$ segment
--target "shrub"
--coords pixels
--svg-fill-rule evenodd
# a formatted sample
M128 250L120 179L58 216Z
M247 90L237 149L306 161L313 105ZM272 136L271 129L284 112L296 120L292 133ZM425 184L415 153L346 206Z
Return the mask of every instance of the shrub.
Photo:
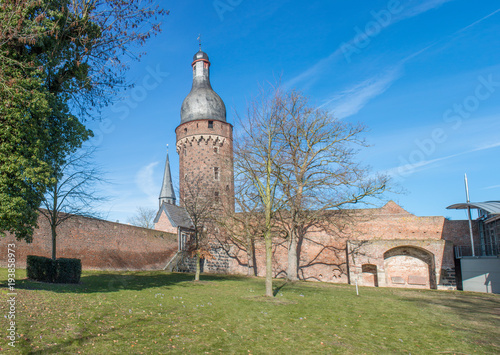
M81 261L80 259L58 258L56 264L56 276L55 283L79 283L82 269Z
M54 263L52 259L40 256L28 255L27 258L27 274L28 278L39 281L46 282L54 282L55 276L55 272Z
M31 279L44 282L57 283L78 283L80 280L82 267L81 266L81 259L76 259L60 258L55 261L49 258L40 256L28 255L27 260L27 276Z

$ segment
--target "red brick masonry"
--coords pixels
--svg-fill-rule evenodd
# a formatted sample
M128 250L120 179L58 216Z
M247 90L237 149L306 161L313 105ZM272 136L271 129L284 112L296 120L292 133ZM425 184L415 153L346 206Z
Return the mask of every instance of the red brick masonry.
M122 269L137 270L162 269L177 250L177 238L176 234L153 230L117 223L76 216L69 219L58 228L57 247L57 257L78 258L82 260L83 269ZM16 244L16 267L23 269L26 265L26 255L33 255L51 257L52 244L51 239L50 226L45 218L40 217L38 227L34 232L33 242L29 244L23 241L17 241L11 235L0 239L0 267L6 267L7 244L12 243Z

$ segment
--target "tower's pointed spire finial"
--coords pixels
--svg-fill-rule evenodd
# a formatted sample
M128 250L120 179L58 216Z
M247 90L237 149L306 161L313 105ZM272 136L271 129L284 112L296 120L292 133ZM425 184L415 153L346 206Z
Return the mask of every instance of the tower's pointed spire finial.
M199 49L201 52L201 35L200 33L197 39L199 43Z
M167 151L165 167L164 176L161 190L159 198L160 208L163 203L175 204L176 199L172 181L169 158L168 149L168 143L167 145Z

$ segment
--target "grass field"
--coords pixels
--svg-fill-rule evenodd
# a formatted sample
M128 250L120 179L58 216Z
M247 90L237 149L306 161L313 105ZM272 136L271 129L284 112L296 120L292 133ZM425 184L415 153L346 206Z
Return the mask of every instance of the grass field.
M15 348L11 348L6 337L8 302L0 302L3 325L2 350L14 353L123 354L189 353L286 354L385 354L389 353L434 354L500 354L500 295L459 292L378 288L361 288L358 297L353 286L304 282L286 283L282 280L276 280L276 298L270 299L264 298L264 283L262 279L231 276L202 275L202 282L192 283L193 275L158 272L84 272L80 285L50 285L25 280L25 270L18 270L16 285L16 322L18 338ZM3 299L7 301L6 270L0 269Z

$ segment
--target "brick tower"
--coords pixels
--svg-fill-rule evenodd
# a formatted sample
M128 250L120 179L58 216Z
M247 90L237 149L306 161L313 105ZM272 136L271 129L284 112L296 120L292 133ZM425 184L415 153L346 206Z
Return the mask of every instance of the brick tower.
M186 188L194 182L201 184L204 191L212 195L215 201L225 207L234 210L234 190L232 125L226 122L226 109L222 100L211 87L209 74L210 62L207 54L200 49L195 55L192 63L193 77L192 89L183 102L181 109L181 123L176 129L176 149L179 155L179 177L181 206L186 194Z

